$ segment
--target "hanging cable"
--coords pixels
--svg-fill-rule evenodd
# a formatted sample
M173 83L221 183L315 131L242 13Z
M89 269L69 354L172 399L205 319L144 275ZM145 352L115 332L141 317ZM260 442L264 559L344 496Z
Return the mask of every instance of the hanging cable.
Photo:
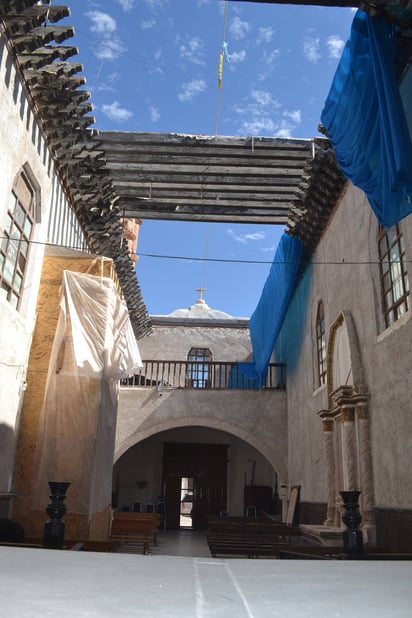
M205 257L203 263L203 270L202 285L201 287L205 289L206 283L206 274L208 258L209 244L210 224L211 226L210 222L208 222L206 231L205 252Z
M218 74L218 96L217 103L216 122L215 135L218 136L219 126L220 107L221 97L222 80L223 70L223 66L224 58L226 47L226 42L225 40L226 34L227 18L228 0L226 0L224 4L224 12L222 45L219 57Z

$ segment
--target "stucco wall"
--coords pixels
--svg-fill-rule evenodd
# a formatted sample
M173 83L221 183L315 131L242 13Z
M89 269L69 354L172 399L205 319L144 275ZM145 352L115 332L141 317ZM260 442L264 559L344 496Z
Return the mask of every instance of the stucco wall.
M248 359L251 352L251 346L248 328L219 328L212 325L206 326L173 326L173 319L170 326L154 326L151 334L139 340L139 348L143 360L187 360L187 356L191 348L209 348L212 353L214 362L237 361Z
M213 391L205 389L164 389L161 397L156 388L122 387L119 402L115 454L115 461L136 443L158 432L173 428L190 426L214 428L230 433L247 442L263 454L279 474L279 482L285 482L287 478L286 396L285 391L240 391L232 390Z
M53 181L51 162L15 71L2 39L0 39L0 139L0 164L2 184L0 195L0 231L3 228L13 182L23 165L28 162L41 188L41 223L35 227L34 239L38 241L46 241L46 228L43 222L47 220ZM44 248L42 244L33 244L30 248L28 270L25 279L21 311L17 313L2 296L0 300L0 425L2 437L2 451L0 467L0 493L10 491L14 460L18 413L24 389L26 365L34 325L36 301Z
M2 187L0 194L0 234L3 229L13 183L23 165L28 164L33 175L40 187L40 203L36 213L36 221L24 279L21 307L17 313L0 292L0 435L2 447L0 458L0 494L10 492L14 465L15 447L18 431L18 418L25 387L27 363L36 314L36 307L45 243L48 239L47 232L50 213L68 205L63 192L55 173L53 162L42 134L28 102L25 91L15 70L3 38L0 33L0 164ZM64 227L65 221L61 219L59 227Z
M317 413L328 406L328 386L316 388L316 341L315 324L318 301L323 300L325 311L326 333L342 311L351 312L358 339L364 380L370 398L369 403L374 481L375 505L409 509L412 505L412 482L410 472L412 429L410 395L412 383L411 358L412 323L410 311L390 328L384 329L381 317L379 270L377 264L377 247L376 242L377 222L362 192L348 184L347 190L328 227L313 257L313 262L300 282L290 306L276 349L277 360L288 363L289 482L302 484L302 500L326 502L326 485L321 422ZM407 260L411 260L412 222L409 217L400 223L405 242Z
M232 514L243 515L243 490L245 482L245 461L256 460L260 476L253 482L273 486L276 471L279 483L287 482L286 393L280 390L249 391L245 390L176 389L164 387L160 393L157 388L121 387L119 401L115 455L117 476L121 484L119 499L121 503L133 502L133 498L144 502L156 500L160 491L162 447L165 433L174 431L172 441L176 441L224 443L230 445L230 463L228 469L228 507ZM185 326L170 317L168 325L155 325L152 334L138 341L142 360L185 361L191 348L196 347L210 349L214 362L231 362L249 359L251 351L247 320L241 328L229 319L225 324L217 325L211 320L201 325L195 325L187 318ZM136 480L145 471L149 483L142 494L137 495Z

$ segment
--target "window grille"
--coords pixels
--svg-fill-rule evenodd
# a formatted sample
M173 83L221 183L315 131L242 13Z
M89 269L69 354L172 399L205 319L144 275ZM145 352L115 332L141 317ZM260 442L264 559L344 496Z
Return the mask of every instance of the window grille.
M23 288L23 284L30 248L30 241L32 237L35 223L36 191L26 174L22 171L17 178L10 196L6 219L2 234L0 250L0 291L15 308L19 309Z
M190 386L194 388L207 388L211 386L210 377L211 379L210 370L210 363L212 360L212 355L209 349L203 348L192 348L189 353L187 359L188 360L187 377Z
M317 353L318 382L318 387L326 383L327 370L326 338L325 323L324 306L321 300L318 305L316 320L316 331Z
M403 237L398 224L387 230L380 225L378 233L378 244L381 282L382 304L385 327L389 326L400 318L409 309L409 284L407 270Z

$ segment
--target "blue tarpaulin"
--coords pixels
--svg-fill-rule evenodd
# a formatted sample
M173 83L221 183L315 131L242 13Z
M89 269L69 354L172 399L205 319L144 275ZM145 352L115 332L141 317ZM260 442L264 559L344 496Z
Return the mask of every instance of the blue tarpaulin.
M412 146L398 85L396 71L396 43L397 27L382 17L373 18L358 10L354 18L350 37L345 47L321 116L322 123L326 129L336 153L336 157L343 174L357 186L364 191L380 223L386 227L390 227L412 212Z
M302 245L299 239L284 233L281 238L258 304L250 320L250 332L253 354L253 363L238 363L238 369L234 373L232 386L237 387L245 382L242 377L242 373L247 380L254 380L257 388L265 384L267 369L274 346L282 325L294 287L302 253Z

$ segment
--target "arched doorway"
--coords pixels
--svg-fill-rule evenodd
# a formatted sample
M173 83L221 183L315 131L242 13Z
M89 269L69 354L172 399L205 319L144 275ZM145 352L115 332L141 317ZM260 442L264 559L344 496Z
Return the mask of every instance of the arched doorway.
M277 473L266 457L248 442L227 432L207 427L188 426L159 432L133 445L115 462L113 478L113 490L114 506L120 510L132 510L134 503L138 503L141 510L147 510L147 505L165 504L165 527L172 529L184 527L204 528L207 516L226 511L232 515L244 515L247 506L255 506L268 512L280 512L280 505L274 498L277 485ZM190 513L192 521L181 521L182 508ZM192 502L183 499L186 493L191 495ZM185 482L189 491L183 493Z

